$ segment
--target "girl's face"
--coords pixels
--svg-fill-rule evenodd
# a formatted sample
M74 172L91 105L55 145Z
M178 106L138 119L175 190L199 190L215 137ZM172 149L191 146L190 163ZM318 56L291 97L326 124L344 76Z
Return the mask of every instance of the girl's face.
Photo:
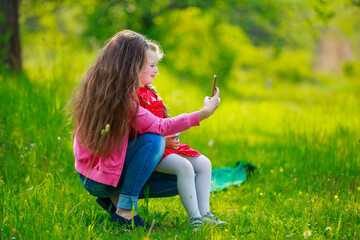
M156 52L151 50L147 50L147 61L140 73L140 86L143 87L144 87L145 84L152 84L156 75L158 72L158 67L157 69L158 61L158 56Z

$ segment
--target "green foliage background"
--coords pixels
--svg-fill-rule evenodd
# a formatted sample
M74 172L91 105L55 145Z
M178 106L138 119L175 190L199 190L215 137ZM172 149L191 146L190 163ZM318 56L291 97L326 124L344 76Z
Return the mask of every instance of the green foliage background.
M127 231L111 224L107 216L81 186L73 166L71 131L63 109L73 90L95 58L99 50L109 38L122 29L130 29L140 32L160 43L165 53L165 58L160 64L160 73L154 84L173 116L201 109L203 96L210 94L213 74L217 74L221 95L221 105L214 116L181 135L181 140L211 158L213 167L234 166L237 161L246 161L259 166L258 174L251 178L242 186L211 194L211 208L220 218L230 222L226 228L206 228L196 234L191 231L179 198L155 199L140 202L139 214L149 221L156 219L155 231L150 234L150 239L228 239L303 238L303 233L309 231L318 239L357 238L360 232L359 203L360 189L359 172L360 104L360 2L356 0L252 1L188 0L118 1L22 0L20 8L20 20L24 69L22 75L7 74L5 66L1 66L0 85L1 106L0 137L1 238L30 239L50 239L109 238L142 239L149 235L145 230Z

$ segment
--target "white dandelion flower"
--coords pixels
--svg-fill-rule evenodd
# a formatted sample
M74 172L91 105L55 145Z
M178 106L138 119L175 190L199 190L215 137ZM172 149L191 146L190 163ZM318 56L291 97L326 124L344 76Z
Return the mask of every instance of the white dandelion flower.
M307 237L311 236L311 231L307 231L303 233L304 238L309 238Z

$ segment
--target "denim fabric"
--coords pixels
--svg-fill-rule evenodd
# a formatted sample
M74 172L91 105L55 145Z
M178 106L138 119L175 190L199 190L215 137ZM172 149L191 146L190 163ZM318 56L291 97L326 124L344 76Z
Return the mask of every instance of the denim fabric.
M153 172L149 179L144 186L141 191L139 197L139 199L149 198L153 198L170 197L178 195L177 182L177 176L175 175L156 172Z
M114 187L110 185L106 185L95 181L91 179L87 178L81 174L79 174L79 177L81 182L87 191L92 195L98 197L109 197L119 193L119 189Z
M177 195L177 189L176 176L162 173L153 172L160 160L164 152L165 146L165 141L163 136L151 133L147 133L129 141L122 174L116 188L112 186L99 183L90 179L85 180L84 176L80 174L80 179L86 190L91 194L98 197L110 197L119 194L118 208L129 209L137 209L137 202L139 198L166 197Z
M170 197L178 195L177 184L177 179L176 175L166 174L165 173L153 172L149 179L142 188L140 193L138 199ZM86 189L90 194L94 196L103 198L113 196L120 193L120 187L115 188L109 185L102 184L97 182L90 179L88 179L84 185L85 176L79 174L80 179Z

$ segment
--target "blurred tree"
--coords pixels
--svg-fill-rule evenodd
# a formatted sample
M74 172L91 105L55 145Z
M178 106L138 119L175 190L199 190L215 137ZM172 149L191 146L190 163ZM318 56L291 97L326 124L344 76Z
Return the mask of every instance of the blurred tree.
M41 48L47 49L47 56L59 56L59 49L52 46L65 47L71 51L87 48L90 52L98 49L115 33L124 29L130 29L141 33L152 39L159 41L163 48L166 56L162 64L182 81L190 80L196 84L206 86L213 73L218 75L220 87L235 85L236 81L261 83L267 81L278 82L282 81L299 82L314 79L313 72L316 60L316 53L319 52L322 37L330 27L341 30L349 38L354 50L358 49L359 29L359 0L261 0L257 1L247 0L181 0L110 0L106 1L98 0L27 0L21 2L20 19L24 45L30 46L34 43ZM356 75L358 53L352 58L347 60L345 71L349 76ZM23 59L27 59L27 55L33 60L33 47L24 49Z
M174 0L155 0L151 1L145 0L131 0L125 1L113 0L107 1L89 0L81 3L83 10L83 15L85 26L83 33L83 37L94 37L101 44L111 36L122 29L128 28L146 35L153 38L152 33L155 18L174 10L181 9L185 9L191 7L198 7L204 10L214 7L215 0L204 1L202 0L184 0L180 1Z
M19 31L18 16L19 0L2 0L0 3L0 59L1 65L9 68L14 71L20 71L22 63L21 60L21 52Z

